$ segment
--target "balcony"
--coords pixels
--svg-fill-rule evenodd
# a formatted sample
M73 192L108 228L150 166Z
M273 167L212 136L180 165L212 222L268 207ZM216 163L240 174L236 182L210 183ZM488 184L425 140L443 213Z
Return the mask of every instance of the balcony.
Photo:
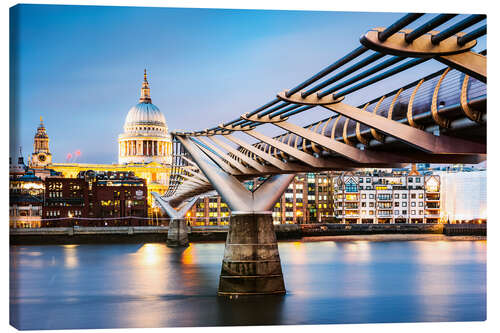
M391 213L377 213L377 217L388 218L388 217L392 217L393 215L392 211Z
M351 194L346 194L345 197L344 201L358 202L360 199L359 195Z

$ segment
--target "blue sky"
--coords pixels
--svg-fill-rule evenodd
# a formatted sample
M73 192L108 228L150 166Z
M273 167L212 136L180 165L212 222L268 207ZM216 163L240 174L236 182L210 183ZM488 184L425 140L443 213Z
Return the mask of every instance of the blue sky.
M11 69L13 76L11 99L15 116L12 121L10 149L14 157L21 144L25 156L31 153L33 136L42 115L48 132L54 161L63 163L68 152L82 151L81 162L110 163L117 161L117 139L128 111L139 99L143 68L148 69L152 100L165 115L170 130L181 129L192 130L203 129L234 118L267 102L278 92L292 87L358 46L359 37L372 27L387 26L404 14L398 13L357 13L335 12L235 10L84 6L22 5L11 8ZM349 97L345 100L356 105L444 66L434 61L367 91ZM318 119L322 111L314 111L301 120ZM477 50L482 50L486 45L478 45Z

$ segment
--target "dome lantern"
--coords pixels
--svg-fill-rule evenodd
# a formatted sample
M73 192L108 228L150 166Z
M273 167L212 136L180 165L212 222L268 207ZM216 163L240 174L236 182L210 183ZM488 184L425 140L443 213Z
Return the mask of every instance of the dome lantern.
M142 85L141 92L140 102L143 103L152 103L150 95L150 91L149 84L147 80L147 76L146 69L144 69L144 80Z

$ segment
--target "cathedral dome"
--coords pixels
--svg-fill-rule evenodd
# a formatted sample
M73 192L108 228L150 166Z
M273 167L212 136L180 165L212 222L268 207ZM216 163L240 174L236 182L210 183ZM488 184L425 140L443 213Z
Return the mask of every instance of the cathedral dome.
M125 127L141 125L150 125L161 126L166 127L166 122L165 117L161 111L154 104L145 102L141 102L131 108L128 112L125 122Z
M160 133L165 136L168 132L168 128L166 122L165 117L158 107L153 104L150 95L150 91L149 84L147 80L147 75L145 70L144 75L144 79L141 90L141 96L138 104L137 104L130 109L127 114L124 126L125 133L140 133L145 136L149 134L156 135Z

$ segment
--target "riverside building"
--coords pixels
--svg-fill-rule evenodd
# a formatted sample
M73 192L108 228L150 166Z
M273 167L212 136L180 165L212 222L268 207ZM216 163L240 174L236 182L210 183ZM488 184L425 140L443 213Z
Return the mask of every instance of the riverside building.
M422 175L414 168L409 172L404 170L389 172L382 170L374 170L363 172L346 172L336 178L334 184L334 194L335 216L343 223L373 223L377 224L390 223L439 223L441 218L440 197L441 184L439 175L432 174Z
M40 227L42 214L43 197L44 189L44 184L43 180L35 175L33 171L26 171L22 157L20 157L17 164L10 164L9 195L9 222L10 228L33 228Z
M285 192L275 206L273 212L273 220L275 224L291 224L314 223L331 223L336 222L336 218L334 214L334 205L332 184L336 173L332 172L323 172L321 173L310 173L297 175L288 187Z
M438 172L441 178L442 197L441 198L443 219L447 222L452 223L462 223L467 222L483 223L487 221L487 170L455 171L446 171Z
M21 154L16 163L12 163L12 159L9 159L9 222L10 228L36 228L41 226L41 222L43 205L43 199L45 188L44 180L48 177L57 177L61 174L49 169L43 169L43 172L37 172L40 170L29 169L24 163L24 159Z
M429 172L423 176L414 168L410 171L405 169L399 170L379 170L371 169L365 172L349 173L327 172L298 174L290 184L273 209L273 220L275 224L330 223L437 223L442 222L441 205L441 189L440 176ZM201 198L187 214L192 224L223 224L231 213L219 196ZM256 179L246 183L247 187L251 188L258 185L263 179Z

